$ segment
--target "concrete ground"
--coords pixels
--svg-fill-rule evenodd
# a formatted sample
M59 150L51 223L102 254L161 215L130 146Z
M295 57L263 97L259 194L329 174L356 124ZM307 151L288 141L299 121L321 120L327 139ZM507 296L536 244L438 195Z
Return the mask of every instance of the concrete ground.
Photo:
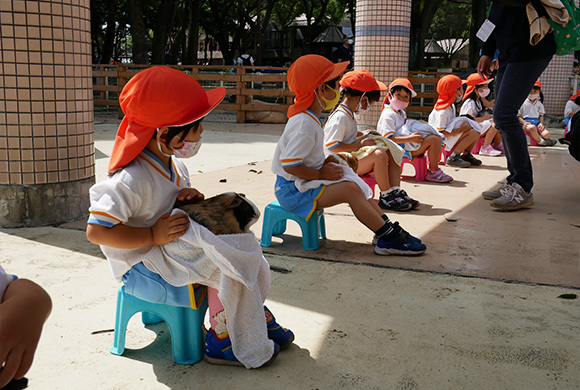
M168 328L163 324L143 326L138 315L130 321L124 356L111 355L117 284L112 278L107 264L98 247L85 240L84 220L56 227L0 229L0 259L5 270L41 284L52 296L54 309L45 326L32 368L27 375L30 389L226 389L343 389L580 389L580 303L575 297L580 287L580 244L577 239L580 226L580 166L562 146L550 148L530 147L536 180L534 209L508 213L495 212L480 196L481 191L494 187L506 175L505 158L482 157L484 166L462 170L442 168L456 179L449 185L416 182L406 177L401 185L423 205L412 213L389 213L390 217L427 243L428 252L419 258L375 256L372 252L371 233L354 218L346 205L326 210L327 240L322 241L319 251L303 251L298 226L289 222L288 231L263 250L273 269L272 290L266 302L281 324L293 330L297 339L271 366L257 370L216 366L201 362L190 367L173 364ZM243 192L262 209L273 200L274 179L269 167L277 139L284 128L280 125L234 124L219 112L205 120L204 144L198 156L187 161L194 186L208 196L227 191ZM99 115L95 119L97 180L103 181L118 119ZM261 220L252 228L258 237L261 233ZM412 174L412 166L404 166L404 174ZM558 137L562 129L551 129Z

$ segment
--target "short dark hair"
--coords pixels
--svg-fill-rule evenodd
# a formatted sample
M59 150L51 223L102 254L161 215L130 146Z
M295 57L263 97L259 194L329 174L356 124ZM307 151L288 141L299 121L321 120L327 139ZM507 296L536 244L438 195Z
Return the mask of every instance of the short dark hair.
M406 87L399 85L397 85L392 88L391 89L390 91L392 94L399 91L403 90L408 92L411 96L412 98L412 91L410 90Z
M184 139L192 129L197 132L199 126L203 119L202 118L190 123L185 125L179 126L172 126L168 127L168 131L165 144L168 148L171 140L180 134L182 134L182 139Z
M371 91L365 93L356 89L348 87L344 87L343 94L349 96L357 97L358 96L362 96L363 94L364 93L367 98L368 98L369 102L374 102L379 101L380 97L380 92L379 90L375 90Z

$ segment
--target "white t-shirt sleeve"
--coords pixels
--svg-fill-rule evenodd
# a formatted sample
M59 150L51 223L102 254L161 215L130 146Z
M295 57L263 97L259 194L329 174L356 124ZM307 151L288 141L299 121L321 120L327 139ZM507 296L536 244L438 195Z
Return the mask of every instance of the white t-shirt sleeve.
M302 165L305 157L309 155L315 145L315 140L312 134L297 129L291 132L287 135L285 147L280 154L280 161L283 168L287 168Z
M383 137L388 138L394 135L397 128L397 114L394 110L387 106L385 106L381 113L377 126L377 130Z
M477 107L476 102L472 99L466 99L462 105L460 111L460 115L470 115L475 118L477 115L479 111Z
M451 119L449 114L450 112L447 108L442 110L433 110L430 114L428 120L428 124L435 129L440 132L445 131Z
M538 101L538 110L539 116L544 116L545 114L545 109L543 103L542 103Z
M325 139L324 138L325 148L330 152L332 152L332 149L343 143L346 137L346 133L347 125L346 117L338 112L336 112L329 118L325 125L324 129Z
M88 223L110 227L112 227L120 223L125 223L132 217L132 210L136 210L140 207L141 199L135 194L140 192L132 189L125 183L119 179L123 172L121 171L110 178L94 185L90 190L90 199L91 205L89 210L90 212Z
M2 267L0 265L0 303L8 286L13 280L17 279L17 277L13 275L7 274L6 273Z

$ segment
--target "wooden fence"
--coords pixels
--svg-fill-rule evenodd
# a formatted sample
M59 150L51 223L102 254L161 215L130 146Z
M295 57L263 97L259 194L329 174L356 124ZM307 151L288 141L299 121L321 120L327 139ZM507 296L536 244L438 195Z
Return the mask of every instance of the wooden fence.
M288 68L280 67L261 68L257 67L233 66L190 66L185 65L173 67L192 75L204 88L208 89L221 86L226 88L226 97L223 102L218 105L217 109L221 110L236 111L236 119L239 124L245 122L249 112L270 111L286 112L293 99L293 95L288 88L286 78ZM139 71L149 67L148 65L104 65L94 64L93 69L93 92L95 105L119 107L118 97L122 89L129 79ZM409 72L408 78L413 84L418 95L412 102L407 111L411 113L426 113L430 112L437 98L435 87L438 79L448 73L432 72ZM119 108L119 118L123 115Z

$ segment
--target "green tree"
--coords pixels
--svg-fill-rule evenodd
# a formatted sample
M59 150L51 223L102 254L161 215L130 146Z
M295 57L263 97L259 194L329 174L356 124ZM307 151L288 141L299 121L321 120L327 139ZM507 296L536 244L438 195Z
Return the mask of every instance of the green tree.
M411 22L410 43L409 69L422 69L424 66L424 55L425 39L427 36L428 26L430 26L436 12L443 0L413 0L412 3Z
M471 19L471 1L467 0L444 0L435 14L432 22L428 31L428 36L433 38L438 41L445 40L445 43L441 46L446 53L448 61L456 54L469 39Z

